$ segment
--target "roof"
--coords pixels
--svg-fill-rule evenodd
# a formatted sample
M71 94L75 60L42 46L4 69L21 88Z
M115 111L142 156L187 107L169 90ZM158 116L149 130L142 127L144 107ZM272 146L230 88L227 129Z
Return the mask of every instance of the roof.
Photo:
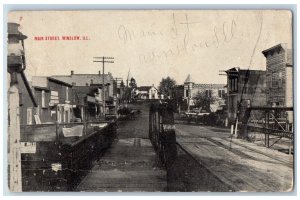
M190 75L189 73L185 81L183 82L186 83L192 83L193 81Z
M230 73L232 74L247 73L248 70L250 74L263 73L267 72L265 71L267 70L263 70L249 69L241 69L238 67L234 67L236 68L231 68L231 69L224 71L228 74Z
M278 49L283 48L281 49L286 49L286 44L282 43L280 43L267 49L262 51L262 52L264 55L265 56L270 52L272 52Z
M283 49L285 51L286 57L286 64L289 65L293 65L293 53L292 49L288 49L286 43L280 43L263 51L262 52L266 58L269 53L272 53L277 50Z
M32 87L37 90L41 90L50 91L49 88L45 87L35 86Z
M50 77L47 77L48 80L53 82L61 84L67 86L72 87L72 85L63 81Z
M76 86L84 86L92 84L102 84L103 75L101 74L74 74L72 75L55 75L51 77L64 82L65 82L71 85L73 85L74 82ZM109 72L108 74L104 74L104 83L111 83L113 80L113 78L111 74Z
M228 73L230 72L233 73L236 72L237 72L241 69L238 67L233 67L235 68L231 68L225 71L225 73L229 74Z
M139 91L148 91L153 87L151 86L141 86L137 88Z
M16 37L20 40L23 40L27 38L27 36L22 34L19 30L19 27L20 25L16 23L8 22L7 27L7 32L9 37L14 36L12 37Z
M213 89L214 88L225 88L223 87L227 84L194 84L194 88L209 88Z
M74 88L77 94L83 94L87 95L88 94L93 95L96 91L97 93L97 91L99 87L95 86L73 86L73 90Z
M55 79L55 78L44 76L33 76L32 79L32 86L35 88L40 88L49 89L49 87L48 82L50 81L58 84L63 85L70 87L71 87L73 86L63 81Z

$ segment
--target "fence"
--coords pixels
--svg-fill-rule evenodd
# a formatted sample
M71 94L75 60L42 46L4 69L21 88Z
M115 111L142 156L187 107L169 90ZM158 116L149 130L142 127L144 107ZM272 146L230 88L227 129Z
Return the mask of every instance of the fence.
M150 107L149 118L149 137L153 145L155 150L159 156L161 162L163 166L168 167L171 165L176 156L177 151L176 148L176 139L174 127L174 112L173 108L170 104L166 104L152 103Z
M278 142L283 138L290 140L289 149L289 153L291 153L291 147L293 144L294 133L293 130L293 107L251 107L246 110L244 116L240 125L239 124L240 135L245 138L249 138L254 137L254 141L259 140L264 141L264 145L269 148ZM270 136L272 136L273 141L270 143Z
M30 153L23 153L21 157L22 171L22 183L23 191L70 191L75 187L92 166L93 161L101 156L106 148L110 146L116 136L116 121L102 121L100 122L77 123L59 124L27 125L21 127L21 141L25 143L35 143L35 151Z

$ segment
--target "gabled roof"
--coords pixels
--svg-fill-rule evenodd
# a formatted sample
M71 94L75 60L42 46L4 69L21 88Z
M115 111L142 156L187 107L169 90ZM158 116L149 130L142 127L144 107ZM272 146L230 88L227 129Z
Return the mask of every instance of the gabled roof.
M137 88L139 91L148 91L153 87L151 86L141 86Z
M103 75L101 74L75 74L71 75L55 75L51 77L64 82L65 82L71 85L72 85L74 82L76 86L84 86L92 84L102 84ZM104 84L109 83L114 80L111 74L109 72L108 74L104 74Z
M48 80L59 84L67 86L72 87L72 85L63 81L50 77L47 77Z
M43 88L47 88L49 87L48 82L49 81L54 82L58 84L63 85L70 87L72 87L72 85L68 83L51 77L43 76L33 76L32 79L32 86L35 87Z

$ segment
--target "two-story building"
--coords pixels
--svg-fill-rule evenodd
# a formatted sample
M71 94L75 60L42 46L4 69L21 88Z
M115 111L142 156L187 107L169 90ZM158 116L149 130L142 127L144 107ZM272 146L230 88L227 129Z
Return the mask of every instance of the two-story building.
M72 85L62 81L55 79L51 77L47 77L33 76L32 79L32 88L38 104L38 112L40 119L42 123L53 122L57 121L59 123L66 123L70 122L73 116L72 112L74 103L74 93L72 89Z
M267 101L268 105L273 106L293 106L293 70L292 53L292 49L288 49L286 44L279 44L263 51L262 52L266 58L266 68L267 72L266 76L267 90Z
M225 100L227 92L227 87L226 89L225 84L196 84L192 79L191 75L189 74L184 82L183 87L183 98L186 103L182 104L187 106L187 110L190 107L194 106L194 100L197 96L200 93L204 94L208 97L211 97L216 100L211 105L211 111L214 112L222 106L225 105ZM184 105L182 109L184 109Z
M266 68L267 72L266 77L267 91L266 89L267 99L267 105L272 106L293 107L293 58L292 49L287 47L289 46L285 43L281 43L266 50L262 51L266 59ZM288 119L291 123L293 120L293 111L287 111Z
M85 106L87 108L81 108L82 110L80 116L82 116L86 114L88 118L97 117L103 113L103 93L104 91L105 105L105 113L111 113L115 112L117 100L118 91L117 90L117 81L113 77L111 73L106 74L102 75L100 71L96 74L75 74L73 70L72 70L70 75L56 75L51 77L57 79L67 83L73 86L74 89L81 106ZM103 77L104 79L104 86L103 83ZM87 112L84 114L84 110Z
M255 106L266 106L266 71L258 70L252 70L236 68L232 68L226 71L227 77L228 99L228 117L229 121L234 122L238 114L240 120L244 112L243 112L246 107Z
M138 99L146 100L147 99L153 100L155 99L159 99L158 91L156 87L153 85L151 86L141 86L136 89L136 92Z

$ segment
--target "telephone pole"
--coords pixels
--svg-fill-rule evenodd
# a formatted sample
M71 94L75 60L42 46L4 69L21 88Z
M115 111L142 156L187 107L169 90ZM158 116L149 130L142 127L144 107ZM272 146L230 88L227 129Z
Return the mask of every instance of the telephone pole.
M105 63L114 63L113 59L115 58L113 57L107 57L101 56L103 57L94 57L94 59L99 59L97 60L92 61L95 62L101 62L102 64L103 69L102 70L102 93L103 113L105 119L106 110L105 112L105 90L104 75L104 67Z

